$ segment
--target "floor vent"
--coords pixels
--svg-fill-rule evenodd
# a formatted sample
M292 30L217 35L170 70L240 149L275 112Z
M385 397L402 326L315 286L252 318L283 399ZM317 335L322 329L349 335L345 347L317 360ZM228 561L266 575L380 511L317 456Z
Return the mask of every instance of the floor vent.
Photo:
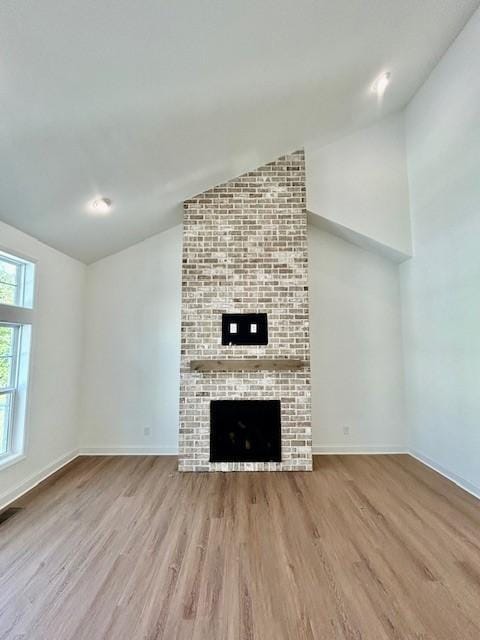
M0 513L0 526L6 522L8 520L14 516L20 511L23 509L20 507L10 507L1 512Z

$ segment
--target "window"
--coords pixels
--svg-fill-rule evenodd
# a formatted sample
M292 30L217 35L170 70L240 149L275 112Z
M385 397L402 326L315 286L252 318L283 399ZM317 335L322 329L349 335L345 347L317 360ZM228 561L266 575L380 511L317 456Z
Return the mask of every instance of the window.
M30 261L0 251L0 466L21 456L24 448L24 431L27 395L28 370L33 314L34 266Z
M16 382L16 371L18 367L18 345L19 327L12 325L0 325L0 387L1 391L0 400L0 456L6 454L9 450L14 401Z

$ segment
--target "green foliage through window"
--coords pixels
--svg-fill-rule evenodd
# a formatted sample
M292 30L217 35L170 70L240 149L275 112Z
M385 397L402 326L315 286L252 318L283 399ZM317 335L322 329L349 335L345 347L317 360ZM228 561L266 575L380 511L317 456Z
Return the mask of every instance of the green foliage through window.
M0 303L7 304L18 304L18 295L21 273L20 274L21 269L20 265L10 261L0 258Z
M11 394L0 394L0 455L6 453L8 446L8 429L10 420L11 410Z
M4 326L0 325L0 388L8 387L12 385L12 373L15 344L15 328L10 326Z
M23 451L24 443L24 425L28 371L28 360L30 349L31 323L33 315L35 265L30 261L6 252L0 251L0 468L9 457Z

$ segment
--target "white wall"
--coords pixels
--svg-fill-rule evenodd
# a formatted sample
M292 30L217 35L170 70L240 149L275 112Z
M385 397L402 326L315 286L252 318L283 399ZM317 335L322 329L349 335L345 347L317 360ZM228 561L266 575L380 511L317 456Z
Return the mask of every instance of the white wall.
M313 215L313 223L317 216L329 230L371 249L379 251L399 261L411 255L411 240L403 113L398 113L383 120L373 126L361 130L325 146L321 146L311 143L305 145L306 163L307 208Z
M407 109L407 135L408 168L414 236L415 258L401 267L404 314L404 333L407 382L407 401L412 449L480 495L480 76L478 69L480 58L480 10L478 10Z
M0 246L11 253L18 254L36 261L37 294L33 335L33 350L30 369L29 410L27 426L26 458L0 471L0 506L42 477L44 473L65 461L78 448L78 427L79 387L82 350L83 302L86 268L83 264L41 243L27 235L5 224L0 222Z
M127 451L173 453L177 452L178 432L180 342L182 227L178 226L88 266L86 314L85 356L81 445L86 450L117 452ZM150 435L144 435L144 428L150 429Z
M480 14L478 10L406 110L408 177L416 257L399 266L317 228L309 228L314 447L318 450L393 450L406 448L405 432L398 269L400 273L403 313L403 331L409 447L418 455L480 495L480 249L480 78L477 68L480 57ZM173 452L177 449L179 374L181 274L181 226L171 229L88 267L83 265L0 222L0 247L37 260L39 288L32 364L26 459L0 472L0 503L65 460L78 446L78 411L82 389L80 443L84 450L104 451ZM316 215L354 233L401 254L410 254L411 248L402 115L398 115L323 148L307 145L308 208ZM85 321L85 351L82 381L80 385L83 317Z
M175 452L177 448L180 340L181 264L181 227L176 227L88 267L83 427L81 441L83 450L99 452ZM404 448L398 266L322 231L310 228L311 280L314 446L351 447L367 450ZM343 425L351 426L351 437L344 438ZM144 436L144 426L151 428L151 436Z
M316 450L381 451L406 451L406 442L404 411L404 390L398 265L316 228L309 229L311 354L312 362L313 441ZM350 435L344 435L343 428L350 427Z

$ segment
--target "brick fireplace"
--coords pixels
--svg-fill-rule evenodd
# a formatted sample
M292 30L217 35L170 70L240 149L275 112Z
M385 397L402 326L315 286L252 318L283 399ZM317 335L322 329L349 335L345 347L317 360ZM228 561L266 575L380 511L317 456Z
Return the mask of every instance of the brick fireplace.
M199 195L185 202L182 277L182 312L179 471L271 471L312 470L307 225L305 205L305 168L303 151L297 151ZM263 437L261 413L256 421L252 408L264 406L265 402L252 403L244 416L253 416L248 426L244 425L240 415L237 433L225 423L225 441L231 440L245 449L239 461L218 461L218 454L212 457L210 443L212 403L222 406L221 401L280 401L280 452L265 461L249 461L248 451L261 441L267 451L270 444ZM268 344L233 344L225 339L225 313L241 322L244 314L262 314L268 324ZM248 318L247 331L257 332L257 323ZM222 423L216 417L216 429L222 429ZM236 322L231 328L237 332Z

